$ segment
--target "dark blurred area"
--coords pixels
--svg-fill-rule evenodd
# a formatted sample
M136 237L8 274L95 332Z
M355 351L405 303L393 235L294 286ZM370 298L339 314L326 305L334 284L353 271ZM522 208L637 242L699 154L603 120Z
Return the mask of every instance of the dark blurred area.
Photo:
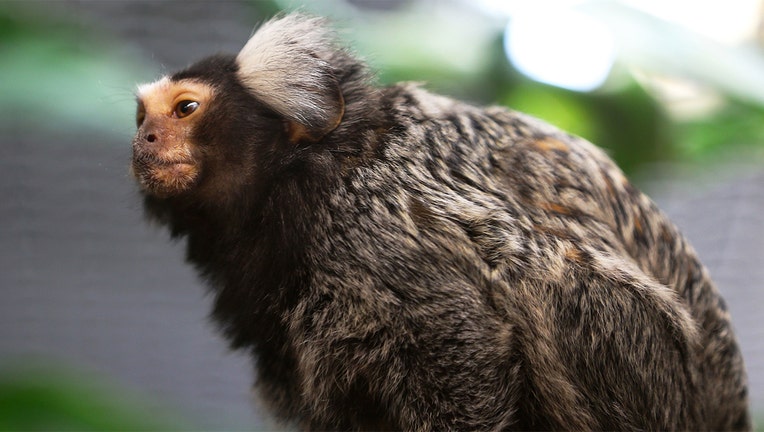
M183 244L171 242L165 232L144 222L138 196L128 170L135 109L134 88L214 52L238 52L258 24L282 10L298 9L332 18L342 39L371 64L383 84L407 79L424 82L427 88L478 104L502 104L540 117L607 149L629 176L664 208L690 238L728 302L748 368L752 406L757 417L764 412L764 328L758 315L764 304L764 42L762 0L708 1L609 1L371 1L87 1L0 1L0 330L0 430L225 430L274 428L251 393L252 367L242 353L230 352L206 316L210 304L204 287L183 261Z

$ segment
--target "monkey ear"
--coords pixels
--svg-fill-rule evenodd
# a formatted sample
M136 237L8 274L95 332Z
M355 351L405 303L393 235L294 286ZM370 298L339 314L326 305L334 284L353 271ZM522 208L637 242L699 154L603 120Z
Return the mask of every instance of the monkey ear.
M286 119L289 126L290 138L294 141L317 141L340 125L344 111L344 100L332 63L338 52L334 39L326 28L323 19L294 14L266 22L250 39L237 56L238 78L249 91Z

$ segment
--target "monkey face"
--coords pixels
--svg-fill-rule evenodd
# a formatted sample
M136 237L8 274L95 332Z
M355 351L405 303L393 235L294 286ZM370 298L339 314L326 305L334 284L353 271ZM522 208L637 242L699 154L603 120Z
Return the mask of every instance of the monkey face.
M162 197L174 196L189 191L197 184L202 168L202 159L198 148L193 141L192 136L195 125L199 123L212 98L213 90L209 85L190 80L173 81L165 77L151 84L140 86L138 90L138 105L136 119L138 129L132 143L133 156L131 169L144 193Z

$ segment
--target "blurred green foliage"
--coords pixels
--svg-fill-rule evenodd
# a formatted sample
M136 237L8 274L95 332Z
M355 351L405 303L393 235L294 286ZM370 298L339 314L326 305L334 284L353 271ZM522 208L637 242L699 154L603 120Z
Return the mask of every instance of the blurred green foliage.
M150 69L118 44L112 44L100 34L78 27L51 14L47 15L34 8L34 3L25 5L19 3L0 3L0 92L3 102L0 106L0 127L7 127L20 132L42 128L55 131L81 130L120 135L132 133L134 110L133 89L138 77Z
M170 417L166 413L158 414L156 407L151 407L136 396L113 384L108 384L98 377L73 370L52 362L31 362L7 364L0 370L0 431L155 431L188 430L188 425Z
M708 117L684 122L680 122L675 125L679 138L676 145L680 147L681 153L698 160L713 160L721 153L731 154L738 153L745 155L755 154L764 149L764 107L747 102L730 98L719 111Z

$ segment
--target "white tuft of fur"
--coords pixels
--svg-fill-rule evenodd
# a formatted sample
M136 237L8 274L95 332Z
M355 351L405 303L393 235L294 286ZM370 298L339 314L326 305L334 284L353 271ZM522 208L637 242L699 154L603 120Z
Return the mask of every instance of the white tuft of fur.
M159 89L168 87L170 83L169 76L162 76L159 80L149 83L139 84L137 87L137 96L144 96L150 93L156 92Z
M251 93L267 104L278 113L311 128L322 128L335 119L336 113L336 101L339 89L332 70L331 59L335 52L334 38L323 19L296 14L292 14L266 22L259 28L238 54L237 61L239 66L238 77Z

